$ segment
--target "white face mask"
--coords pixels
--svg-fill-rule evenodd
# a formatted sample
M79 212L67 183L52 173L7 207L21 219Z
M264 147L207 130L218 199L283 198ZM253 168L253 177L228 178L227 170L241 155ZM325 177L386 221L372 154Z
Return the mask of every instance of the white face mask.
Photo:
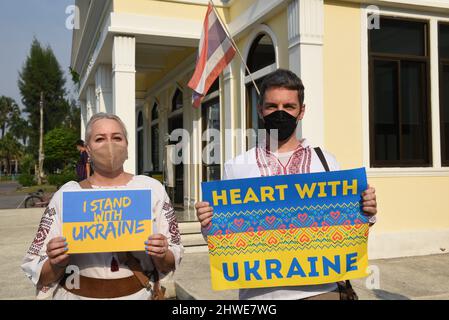
M126 146L112 142L107 142L100 147L96 149L90 149L90 157L93 163L94 168L98 169L105 172L114 172L120 169L128 158L128 151Z

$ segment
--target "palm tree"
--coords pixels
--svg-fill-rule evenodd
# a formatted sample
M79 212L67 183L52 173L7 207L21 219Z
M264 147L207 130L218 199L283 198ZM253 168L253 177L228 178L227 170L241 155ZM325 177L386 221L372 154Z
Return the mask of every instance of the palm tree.
M6 130L7 127L10 119L10 115L13 111L15 107L18 107L15 101L11 98L3 96L1 96L0 99L0 122L1 138L4 138Z
M11 174L11 161L13 160L17 160L21 157L22 153L22 147L20 143L14 137L11 133L6 133L4 137L0 140L0 159L5 159L7 164L7 174Z
M31 128L28 121L22 118L20 108L16 105L15 105L10 115L8 124L9 126L9 130L16 139L21 140L23 145L26 145L27 138L28 138L31 132Z

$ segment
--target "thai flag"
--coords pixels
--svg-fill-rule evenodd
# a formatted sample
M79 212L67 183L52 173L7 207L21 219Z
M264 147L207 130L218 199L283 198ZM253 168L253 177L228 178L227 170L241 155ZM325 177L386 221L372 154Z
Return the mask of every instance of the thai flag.
M219 19L215 13L211 4L209 3L204 23L203 30L199 46L199 53L195 70L193 76L187 85L194 91L192 96L193 102L193 106L197 108L201 105L201 102L211 86L222 71L228 65L235 55L236 51L226 33Z

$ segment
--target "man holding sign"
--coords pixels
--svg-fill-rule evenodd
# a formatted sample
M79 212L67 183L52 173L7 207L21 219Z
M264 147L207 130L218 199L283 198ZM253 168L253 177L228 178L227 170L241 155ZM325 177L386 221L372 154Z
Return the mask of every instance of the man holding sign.
M89 299L162 299L163 293L157 279L178 268L183 252L176 217L169 198L163 186L157 180L144 176L137 176L124 172L123 165L127 158L128 139L126 129L122 121L116 115L100 113L92 117L86 127L86 145L95 170L93 175L80 183L72 181L65 184L53 197L43 216L36 236L24 258L22 268L28 277L36 287L39 299L50 297L67 300Z
M266 77L262 84L258 112L264 122L269 138L266 142L227 162L224 166L224 180L243 179L235 182L242 188L227 189L225 184L221 190L206 187L202 189L204 198L212 199L211 203L203 202L196 203L197 214L204 235L210 235L209 246L212 261L217 248L224 248L222 239L226 239L229 248L249 248L249 242L253 247L257 245L250 240L239 238L236 243L231 240L238 232L228 229L229 234L221 236L222 229L227 225L226 217L233 213L233 227L238 230L248 223L246 231L250 237L256 234L260 239L264 238L268 243L278 241L289 244L284 248L291 249L291 244L310 239L312 235L297 234L297 238L287 239L291 234L306 230L301 228L319 229L315 224L319 220L322 233L316 241L338 242L338 229L352 232L348 237L359 240L365 238L364 244L366 249L367 230L362 232L361 227L374 224L377 211L375 190L367 185L364 170L343 173L325 181L323 177L311 175L303 181L299 174L339 170L339 165L333 156L318 148L312 149L305 139L299 140L295 133L299 121L303 119L305 111L304 98L304 87L300 79L292 72L285 70L277 70ZM302 279L318 275L317 265L327 269L323 271L346 269L349 273L354 270L357 252L344 252L340 250L341 255L334 255L332 261L323 259L318 262L318 255L309 255L307 259L294 258L282 262L282 256L278 259L243 261L233 260L228 264L222 263L223 276L229 283L237 280L237 270L243 270L246 280L254 280L246 286L240 284L240 299L340 299L340 292L335 282L309 285L309 279L300 282L307 285L293 285L286 280L294 275ZM345 225L347 220L342 220L337 211L323 210L312 210L314 202L307 203L318 197L331 200L324 208L333 208L338 205L351 206L352 225ZM271 206L270 201L277 204L294 199L303 206L297 209L295 222L286 212L286 208L292 208L288 202L282 207ZM291 175L274 181L275 177L266 185L261 185L247 178L280 176ZM361 201L363 213L367 216L365 225L362 217L357 217ZM219 216L215 216L212 224L214 202ZM247 212L257 212L258 218L251 218ZM223 249L223 261L227 260L227 252ZM274 277L279 284L277 287L271 284ZM227 213L219 206L228 206ZM325 225L332 221L339 222L334 225ZM262 250L250 251L255 255L266 248ZM280 225L283 221L287 226L283 229ZM220 289L221 283L215 283L216 288ZM309 271L307 276L303 270L307 267ZM288 223L292 227L287 234ZM332 196L339 200L333 203ZM309 220L312 213L315 220ZM344 200L342 196L352 196ZM278 226L274 229L277 218ZM327 240L326 234L332 235ZM277 231L278 237L273 236Z

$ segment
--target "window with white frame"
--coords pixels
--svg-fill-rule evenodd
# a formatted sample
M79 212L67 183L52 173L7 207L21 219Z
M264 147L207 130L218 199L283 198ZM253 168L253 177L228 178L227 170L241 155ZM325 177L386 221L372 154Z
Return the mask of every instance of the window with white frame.
M160 171L159 160L160 162L159 149L159 107L157 103L155 102L152 108L151 113L151 158L153 171Z
M276 70L276 53L273 41L270 35L263 32L258 35L251 44L247 58L247 65L252 77L249 74L247 70L245 73L246 99L246 125L248 129L255 129L253 130L263 129L263 123L259 117L257 112L258 96L252 80L256 82L257 86L260 87L266 75ZM249 146L253 143L250 141Z
M137 126L137 170L138 174L142 174L144 169L144 124L143 115L142 111L139 111L138 115Z
M441 160L442 166L449 166L449 23L439 23L438 30L439 45L440 87L440 118L441 152Z
M369 30L369 93L370 105L369 109L370 137L370 167L432 167L432 157L430 93L430 63L429 22L425 20L419 20L404 18L397 18L382 16L380 20L380 28Z
M201 105L202 117L203 159L202 158L203 175L202 181L209 181L220 180L221 176L220 157L220 109L219 86L219 80L218 77L212 85L205 97Z

